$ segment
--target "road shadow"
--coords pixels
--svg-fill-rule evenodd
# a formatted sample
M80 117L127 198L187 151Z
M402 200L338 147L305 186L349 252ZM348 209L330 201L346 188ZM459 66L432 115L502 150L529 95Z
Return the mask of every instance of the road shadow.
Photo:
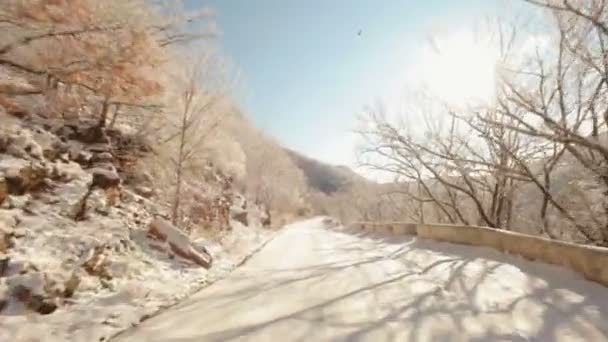
M185 337L163 335L162 341L206 341L267 340L270 335L286 341L330 340L335 341L451 341L455 340L478 341L543 341L572 340L595 341L608 340L608 290L600 285L586 281L568 270L501 254L489 249L434 242L405 236L399 237L362 233L353 238L350 232L330 232L337 242L331 245L319 243L311 252L320 255L317 262L292 267L238 270L229 278L215 284L213 288L159 317L148 330L160 332L174 328L175 320L170 317L194 317L201 314L200 325L215 322L204 314L224 310L238 316L243 314L242 324L208 329L198 335ZM296 301L297 305L285 305L286 300ZM260 315L251 318L252 312Z

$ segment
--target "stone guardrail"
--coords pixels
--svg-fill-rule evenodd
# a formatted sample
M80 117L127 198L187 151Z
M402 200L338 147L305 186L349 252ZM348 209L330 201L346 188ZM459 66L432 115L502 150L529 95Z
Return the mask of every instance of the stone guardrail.
M348 226L352 228L381 233L400 235L416 235L422 238L467 245L489 247L508 254L519 255L527 259L541 261L546 263L565 267L581 274L587 279L608 286L608 248L582 245L560 241L508 231L484 227L441 224L421 224L398 222L375 223L371 222L357 222Z

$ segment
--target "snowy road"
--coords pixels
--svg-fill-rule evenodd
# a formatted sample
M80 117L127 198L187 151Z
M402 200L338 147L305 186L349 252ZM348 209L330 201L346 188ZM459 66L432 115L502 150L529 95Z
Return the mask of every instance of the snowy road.
M408 237L385 237L348 234L324 228L320 220L316 219L293 225L285 230L250 261L227 278L208 287L177 307L146 321L136 328L120 336L119 341L446 341L608 341L608 289L587 281L564 269L502 255L492 250L434 242Z

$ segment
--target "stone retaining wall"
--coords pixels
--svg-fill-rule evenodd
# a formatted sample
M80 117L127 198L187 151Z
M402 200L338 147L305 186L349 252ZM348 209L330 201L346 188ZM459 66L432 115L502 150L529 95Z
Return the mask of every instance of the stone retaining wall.
M546 263L565 267L581 274L587 279L608 286L608 248L580 245L502 230L484 227L437 224L420 224L400 222L379 223L365 222L358 222L351 225L351 227L367 231L400 235L417 235L422 238L454 243L476 246L490 247L505 253L522 256L527 259L541 261Z

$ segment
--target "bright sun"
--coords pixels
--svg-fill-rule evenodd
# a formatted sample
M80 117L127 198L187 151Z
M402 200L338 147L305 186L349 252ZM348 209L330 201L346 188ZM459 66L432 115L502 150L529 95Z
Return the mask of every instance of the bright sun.
M498 50L487 43L476 41L472 34L454 33L434 40L430 47L425 50L422 61L422 80L431 92L452 105L463 105L485 103L493 100L495 92L495 71L499 56Z

